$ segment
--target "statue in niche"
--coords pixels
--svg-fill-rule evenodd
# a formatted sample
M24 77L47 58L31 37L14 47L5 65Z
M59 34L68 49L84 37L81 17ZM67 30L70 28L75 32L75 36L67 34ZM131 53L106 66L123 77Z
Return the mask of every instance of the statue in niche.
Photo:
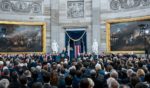
M98 52L98 43L96 39L94 39L93 43L92 48L93 54L94 52L97 56Z
M53 40L52 45L51 49L52 47L52 52L54 53L58 53L58 49L59 47L56 41L54 40Z

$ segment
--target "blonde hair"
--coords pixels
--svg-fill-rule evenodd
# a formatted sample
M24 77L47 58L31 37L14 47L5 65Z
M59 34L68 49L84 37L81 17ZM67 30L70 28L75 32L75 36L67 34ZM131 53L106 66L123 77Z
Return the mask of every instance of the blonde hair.
M138 77L143 76L145 76L145 73L143 69L138 69L137 71L137 75Z
M87 78L89 82L90 86L90 88L93 88L95 84L94 83L92 79L91 78Z

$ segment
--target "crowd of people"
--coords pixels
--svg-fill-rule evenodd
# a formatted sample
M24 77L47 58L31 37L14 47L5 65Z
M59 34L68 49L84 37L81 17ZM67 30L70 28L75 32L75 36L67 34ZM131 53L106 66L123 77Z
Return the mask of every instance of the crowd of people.
M83 55L71 60L71 61L67 58L60 58L60 60L54 61L55 57L49 54L21 54L11 55L1 54L0 57L0 88L150 88L150 59L141 57L137 57L136 55L108 54L109 55L104 54L100 55L95 58L94 59L92 55Z

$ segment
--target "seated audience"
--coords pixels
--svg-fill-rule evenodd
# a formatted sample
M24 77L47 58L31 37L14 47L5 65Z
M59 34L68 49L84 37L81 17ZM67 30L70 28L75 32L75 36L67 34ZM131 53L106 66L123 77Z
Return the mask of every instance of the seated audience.
M48 55L44 54L23 54L11 55L0 54L0 88L130 88L146 88L150 87L150 60L142 57L134 57L134 58L128 54L129 55L115 54L106 54L105 56L103 52L103 55L99 55L96 59L93 59L93 56L90 54L82 54L80 58L80 56L69 61L68 56L59 60L53 60L51 55L49 53Z

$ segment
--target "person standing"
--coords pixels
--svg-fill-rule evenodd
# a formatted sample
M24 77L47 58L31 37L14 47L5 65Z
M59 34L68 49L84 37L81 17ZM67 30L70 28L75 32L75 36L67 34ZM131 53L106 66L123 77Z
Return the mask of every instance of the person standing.
M63 60L68 58L68 55L65 47L60 54L61 60L61 61L65 61Z

